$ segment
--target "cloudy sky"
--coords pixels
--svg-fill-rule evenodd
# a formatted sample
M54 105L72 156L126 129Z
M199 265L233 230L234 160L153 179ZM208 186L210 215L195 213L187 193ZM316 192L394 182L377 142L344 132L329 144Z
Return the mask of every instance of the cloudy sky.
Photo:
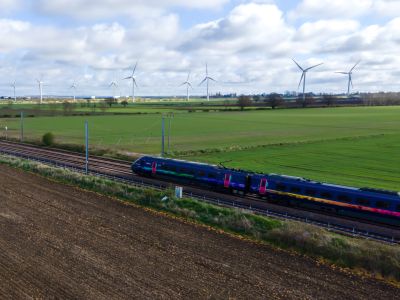
M44 94L71 95L69 87L76 80L79 95L112 95L109 83L114 80L119 82L119 93L125 95L130 93L130 82L121 79L129 75L129 70L138 60L137 77L139 95L181 95L185 93L185 87L178 87L190 71L195 94L204 94L204 87L197 86L205 74L205 63L208 62L210 75L218 81L211 86L211 91L249 93L296 91L301 74L290 58L295 58L304 67L323 62L322 66L309 73L307 80L307 90L317 92L343 92L346 88L346 77L333 72L349 70L359 59L361 63L354 72L354 91L387 91L400 90L400 0L279 0L256 1L222 0L0 0L0 95L12 95L11 83L16 79L18 95L35 95L39 91L34 79L41 78L45 82Z

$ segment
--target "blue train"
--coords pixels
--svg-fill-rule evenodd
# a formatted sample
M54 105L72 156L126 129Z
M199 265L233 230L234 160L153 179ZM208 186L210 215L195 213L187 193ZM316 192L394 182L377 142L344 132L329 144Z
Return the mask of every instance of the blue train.
M361 219L398 226L400 226L400 193L384 190L365 188L356 188L317 182L298 177L273 174L260 174L201 163L147 156L143 156L132 164L132 172L142 176L148 176L190 185L195 185L218 191L241 195L250 194L258 195L262 199L280 204L318 210Z

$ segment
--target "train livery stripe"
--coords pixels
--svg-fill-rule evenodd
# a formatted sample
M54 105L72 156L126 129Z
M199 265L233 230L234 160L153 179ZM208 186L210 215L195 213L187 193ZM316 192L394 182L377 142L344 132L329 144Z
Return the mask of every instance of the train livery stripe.
M382 209L374 208L346 203L330 200L319 198L290 193L273 190L267 190L268 192L276 194L288 196L301 199L306 200L322 203L349 208L370 212L393 216L396 217L400 217L400 212L395 212L387 210Z

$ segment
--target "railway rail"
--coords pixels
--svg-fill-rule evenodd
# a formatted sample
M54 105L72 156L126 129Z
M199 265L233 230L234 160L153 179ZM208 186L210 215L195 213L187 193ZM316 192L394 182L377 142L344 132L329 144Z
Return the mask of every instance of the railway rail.
M345 219L337 216L332 216L314 212L298 210L290 207L286 207L263 202L253 197L240 197L232 195L203 190L192 186L183 186L184 190L184 196L214 204L248 210L258 214L282 219L299 221L315 225L339 233L373 240L393 244L400 244L400 230L354 220ZM50 165L71 169L81 173L85 171L85 158L83 154L62 150L50 149L32 145L6 141L0 141L0 153L36 161ZM164 190L174 185L173 183L158 180L151 178L144 178L132 174L130 167L130 163L125 161L114 159L92 156L89 161L89 174L99 176L143 187L149 187L161 190Z

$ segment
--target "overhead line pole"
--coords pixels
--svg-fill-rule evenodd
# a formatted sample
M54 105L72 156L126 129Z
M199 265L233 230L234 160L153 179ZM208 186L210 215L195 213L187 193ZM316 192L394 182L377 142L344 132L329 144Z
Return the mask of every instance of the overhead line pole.
M21 111L20 116L20 141L23 142L24 138L24 113L25 112Z
M85 154L85 174L88 174L89 154L89 138L88 125L88 121L85 121Z
M164 157L164 144L165 128L165 117L166 116L162 115L162 130L161 134L162 132L161 141L161 157Z

